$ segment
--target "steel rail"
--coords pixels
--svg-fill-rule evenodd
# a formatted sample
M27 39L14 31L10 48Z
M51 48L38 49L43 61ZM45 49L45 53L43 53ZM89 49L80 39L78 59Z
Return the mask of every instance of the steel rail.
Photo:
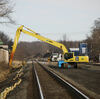
M44 99L43 93L42 90L40 83L39 78L37 74L37 72L35 68L35 66L33 66L35 74L36 79L38 86L39 93L40 95L40 99Z
M68 82L62 78L57 74L49 70L38 62L39 65L52 76L58 81L62 84L65 86L63 87L67 87L65 88L69 89L70 93L71 91L73 95L79 99L90 99L90 98L78 89Z

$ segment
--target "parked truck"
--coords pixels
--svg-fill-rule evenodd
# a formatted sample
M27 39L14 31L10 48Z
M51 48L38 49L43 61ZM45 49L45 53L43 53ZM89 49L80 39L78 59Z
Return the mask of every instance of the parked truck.
M62 60L62 54L60 53L52 53L50 57L50 59L52 62L56 62L60 60Z

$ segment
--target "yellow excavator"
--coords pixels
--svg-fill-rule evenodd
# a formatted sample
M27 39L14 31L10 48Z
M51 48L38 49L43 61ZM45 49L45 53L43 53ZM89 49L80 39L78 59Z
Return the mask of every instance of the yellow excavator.
M67 48L62 44L58 42L51 40L42 36L38 33L37 33L34 31L22 25L22 26L19 27L16 32L16 36L15 37L13 46L12 51L10 57L9 66L12 66L12 62L15 51L17 46L18 42L21 32L22 32L29 35L34 37L49 44L50 44L59 48L63 51L63 58L64 56L63 60L59 60L58 62L58 66L61 67L62 67L66 64L69 64L69 66L72 65L76 68L77 68L77 63L88 62L89 62L89 58L88 55L83 55L85 56L82 55L76 56L75 57L74 52L68 52Z

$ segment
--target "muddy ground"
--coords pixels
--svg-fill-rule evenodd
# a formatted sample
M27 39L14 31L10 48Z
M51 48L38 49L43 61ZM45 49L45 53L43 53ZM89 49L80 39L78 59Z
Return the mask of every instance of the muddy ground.
M0 82L1 82L5 80L6 80L10 73L11 67L10 69L9 64L5 64L3 61L1 64L0 62ZM13 64L14 68L17 68L21 66L22 64L22 62L20 61L13 61L12 66Z
M5 81L4 79L1 83L0 81L0 92L1 94L4 90L4 89L13 85L17 82L19 78L22 79L22 83L21 81L20 85L17 86L14 90L7 94L7 98L5 99L33 99L33 89L34 91L33 86L34 85L33 82L32 69L32 65L33 64L29 65L17 68L12 68L14 69L10 70L10 72ZM16 75L21 68L22 68L22 73L24 73L20 76L15 79L17 80L13 80L13 77L14 79Z
M7 77L10 71L9 68L8 64L2 63L0 63L0 82L4 81Z

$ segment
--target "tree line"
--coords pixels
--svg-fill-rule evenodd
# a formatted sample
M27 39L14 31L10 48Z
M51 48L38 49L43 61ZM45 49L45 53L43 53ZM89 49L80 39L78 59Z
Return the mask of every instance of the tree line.
M40 58L44 57L48 57L48 55L50 55L52 53L62 53L62 50L52 45L45 43L41 41L36 41L38 42L34 41L36 42L19 42L19 43L16 50L15 54L14 59L23 60L25 58L31 57L32 58L37 58L40 57L38 58L42 57ZM79 41L66 41L66 45L65 46L68 48L74 47L78 47L79 43ZM61 42L61 40L56 42L64 43L65 44L65 41L62 40Z
M100 53L100 18L98 18L98 19L94 21L94 25L91 30L91 35L86 37L88 38L84 41L87 42L88 46L88 52L90 59L90 60L98 62L99 61Z

